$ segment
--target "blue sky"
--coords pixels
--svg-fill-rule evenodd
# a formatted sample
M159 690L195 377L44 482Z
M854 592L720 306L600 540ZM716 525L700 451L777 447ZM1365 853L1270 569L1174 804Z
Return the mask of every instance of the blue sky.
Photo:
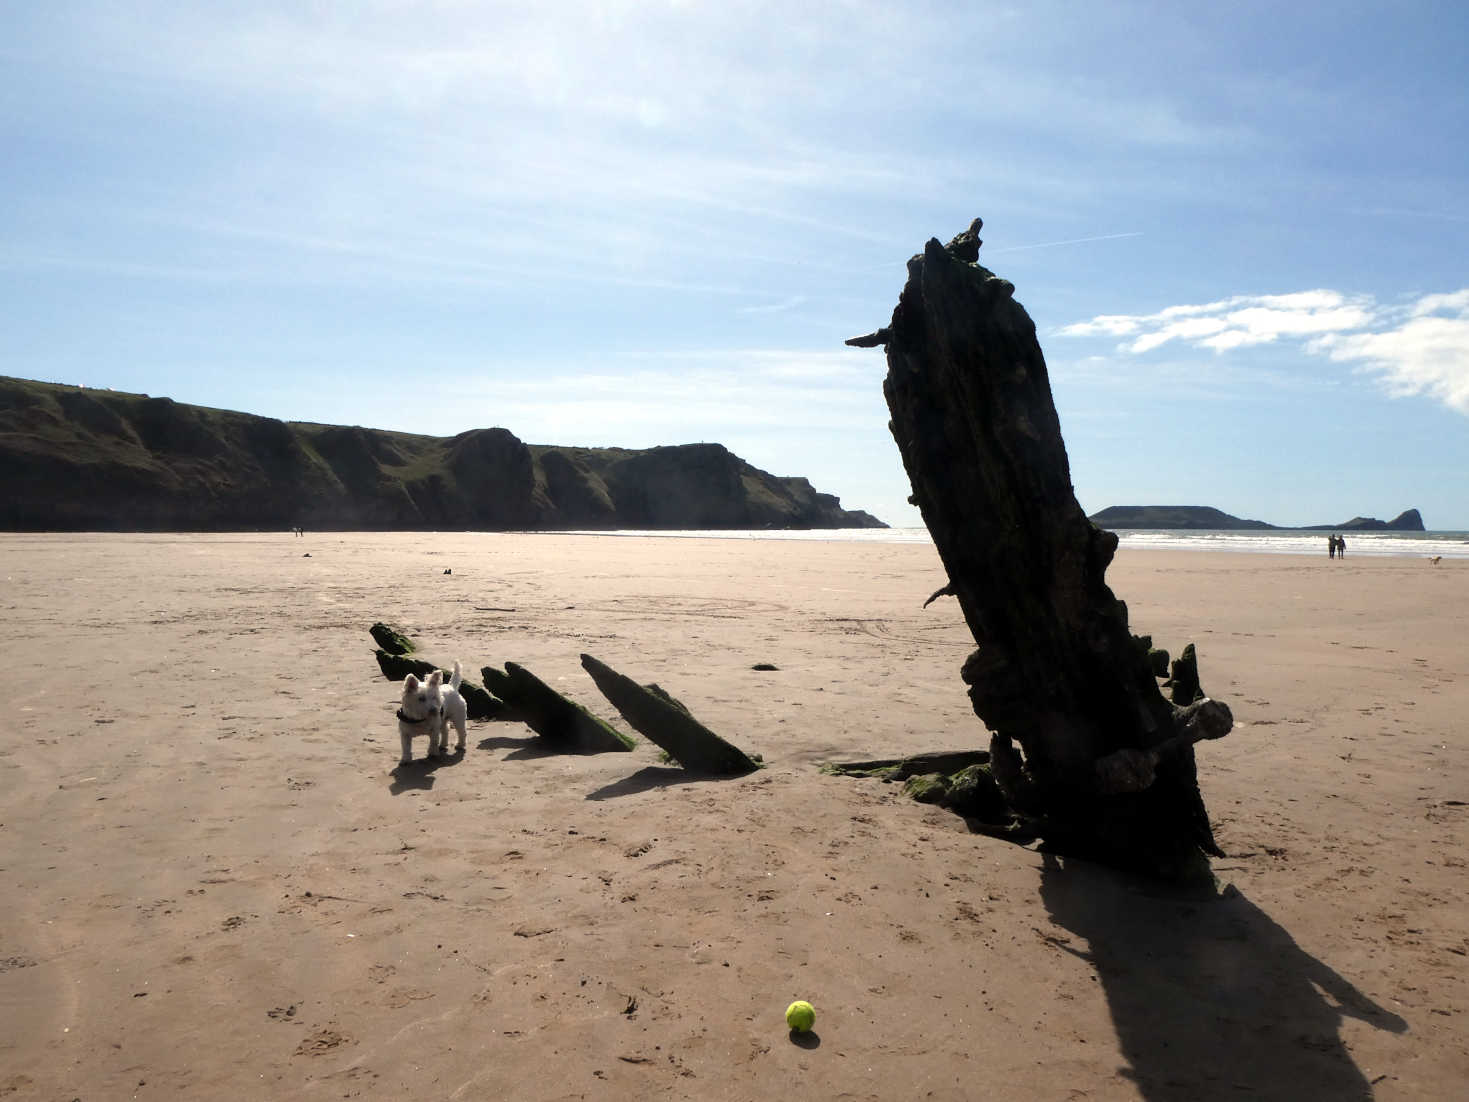
M716 440L774 474L797 474L894 524L918 524L882 400L883 355L841 344L888 321L911 253L984 217L982 262L1010 280L1039 328L1081 505L1201 503L1277 523L1326 523L1420 507L1430 528L1469 528L1469 12L1461 3L1136 4L539 2L327 0L226 4L48 0L0 11L0 373L138 391L270 416L441 434L500 424L530 443L638 446Z

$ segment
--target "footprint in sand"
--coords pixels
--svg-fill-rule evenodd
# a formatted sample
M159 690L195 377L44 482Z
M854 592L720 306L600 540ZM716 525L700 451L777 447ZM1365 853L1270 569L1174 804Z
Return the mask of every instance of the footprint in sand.
M339 1047L352 1043L352 1038L332 1028L328 1027L317 1030L301 1041L295 1050L294 1055L317 1056L328 1054Z
M391 1008L396 1009L410 1005L415 1002L430 999L436 996L433 992L421 989L400 987L392 990L386 998L386 1005Z

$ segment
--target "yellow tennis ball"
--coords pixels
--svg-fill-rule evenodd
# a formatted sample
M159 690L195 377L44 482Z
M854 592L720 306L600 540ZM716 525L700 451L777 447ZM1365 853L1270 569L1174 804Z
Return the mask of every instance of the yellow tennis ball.
M804 1032L809 1030L813 1027L815 1019L815 1011L810 1002L799 1000L790 1004L786 1012L786 1021L791 1030L797 1032Z

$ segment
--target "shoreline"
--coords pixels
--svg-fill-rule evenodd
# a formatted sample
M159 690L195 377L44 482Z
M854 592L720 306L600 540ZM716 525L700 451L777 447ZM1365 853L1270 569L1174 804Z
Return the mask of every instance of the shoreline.
M569 530L457 531L424 530L310 531L305 536L314 539L469 539L490 540L503 537L544 538L568 537L628 540L692 540L786 544L911 545L934 546L926 528L862 529L744 530ZM1322 557L1327 533L1312 530L1238 531L1124 529L1118 532L1119 552L1203 552L1262 556ZM1469 532L1444 530L1419 533L1346 533L1349 557L1369 559L1441 559L1446 564L1469 559ZM243 530L239 531L77 532L0 532L0 543L8 537L17 540L188 540L205 541L299 539L289 530Z

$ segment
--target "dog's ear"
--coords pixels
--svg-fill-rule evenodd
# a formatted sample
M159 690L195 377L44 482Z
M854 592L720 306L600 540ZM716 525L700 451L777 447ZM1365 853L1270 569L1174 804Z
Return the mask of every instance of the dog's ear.
M419 686L419 680L415 674L410 673L405 679L404 684L404 690L407 692L415 692Z
M441 670L435 670L429 675L427 683L431 686L442 685L443 678L443 674Z

